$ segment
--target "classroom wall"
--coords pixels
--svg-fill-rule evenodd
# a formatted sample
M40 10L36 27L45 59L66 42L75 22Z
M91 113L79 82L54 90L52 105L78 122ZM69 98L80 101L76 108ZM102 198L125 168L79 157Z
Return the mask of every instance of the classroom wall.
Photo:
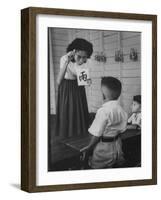
M52 29L53 33L53 37L52 41L53 43L53 57L55 69L54 74L55 80L57 76L59 71L59 61L61 56L65 54L66 47L71 41L77 37L84 38L92 42L94 51L89 62L90 69L90 73L92 80L92 84L90 87L86 87L86 92L89 112L96 112L102 103L102 96L100 88L101 82L101 77L106 76L112 76L118 78L122 83L123 88L122 93L120 98L120 102L126 111L129 113L133 95L141 94L141 64L140 59L141 45L140 41L141 37L140 33L136 32L127 32L109 31L105 31L74 29ZM115 62L115 51L121 49L122 49L124 57L124 62ZM131 61L129 57L131 48L135 48L138 53L138 61ZM103 52L107 59L105 63L96 61L94 56L101 53L99 52ZM57 98L57 85L55 81L55 89ZM53 106L51 102L51 114L53 109L54 104Z
M132 97L135 95L141 94L141 50L141 34L139 33L122 32L121 38L123 51L124 53L124 61L121 65L121 69L122 75L121 73L121 78L123 85L122 99L124 108L128 111L131 103ZM129 57L129 53L131 48L133 48L137 49L138 55L138 61L131 61Z

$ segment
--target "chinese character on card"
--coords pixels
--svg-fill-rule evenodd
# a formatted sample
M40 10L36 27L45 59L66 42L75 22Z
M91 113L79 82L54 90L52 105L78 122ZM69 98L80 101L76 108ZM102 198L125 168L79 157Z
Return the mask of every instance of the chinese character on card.
M89 69L77 69L77 77L78 85L81 86L88 85L88 82L90 78L89 75Z

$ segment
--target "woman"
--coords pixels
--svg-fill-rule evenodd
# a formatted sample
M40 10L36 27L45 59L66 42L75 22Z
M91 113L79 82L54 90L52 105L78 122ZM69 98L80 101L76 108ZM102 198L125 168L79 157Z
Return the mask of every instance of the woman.
M57 111L56 118L56 135L62 138L67 138L72 136L76 136L86 134L88 129L89 123L89 116L86 95L84 86L78 86L77 79L77 70L85 68L85 64L92 54L93 50L92 44L86 40L81 38L77 38L68 45L67 50L67 54L61 57L60 62L60 71L57 79L58 89Z

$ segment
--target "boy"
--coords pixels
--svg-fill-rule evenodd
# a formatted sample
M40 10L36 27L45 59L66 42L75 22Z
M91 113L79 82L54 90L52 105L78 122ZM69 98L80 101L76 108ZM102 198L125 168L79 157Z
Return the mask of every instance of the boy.
M133 97L132 110L132 114L130 118L129 117L128 122L129 126L128 124L128 129L135 129L139 128L140 130L141 126L141 95L137 95Z
M126 130L127 118L127 114L119 104L118 99L121 93L122 85L121 87L121 82L117 79L113 77L104 77L101 81L101 89L104 101L104 103L101 108L97 112L95 118L91 126L88 130L91 136L91 139L87 147L81 150L86 153L85 157L90 154L92 149L92 155L89 159L89 166L95 169L104 168L108 168L112 167L116 164L119 165L124 161L122 149L122 144L121 139L119 134Z

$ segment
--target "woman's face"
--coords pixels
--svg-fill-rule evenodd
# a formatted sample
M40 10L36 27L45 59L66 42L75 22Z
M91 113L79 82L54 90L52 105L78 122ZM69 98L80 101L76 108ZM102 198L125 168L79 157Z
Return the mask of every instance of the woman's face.
M86 51L81 50L77 50L75 53L74 58L75 62L79 65L81 65L87 62L87 55Z

